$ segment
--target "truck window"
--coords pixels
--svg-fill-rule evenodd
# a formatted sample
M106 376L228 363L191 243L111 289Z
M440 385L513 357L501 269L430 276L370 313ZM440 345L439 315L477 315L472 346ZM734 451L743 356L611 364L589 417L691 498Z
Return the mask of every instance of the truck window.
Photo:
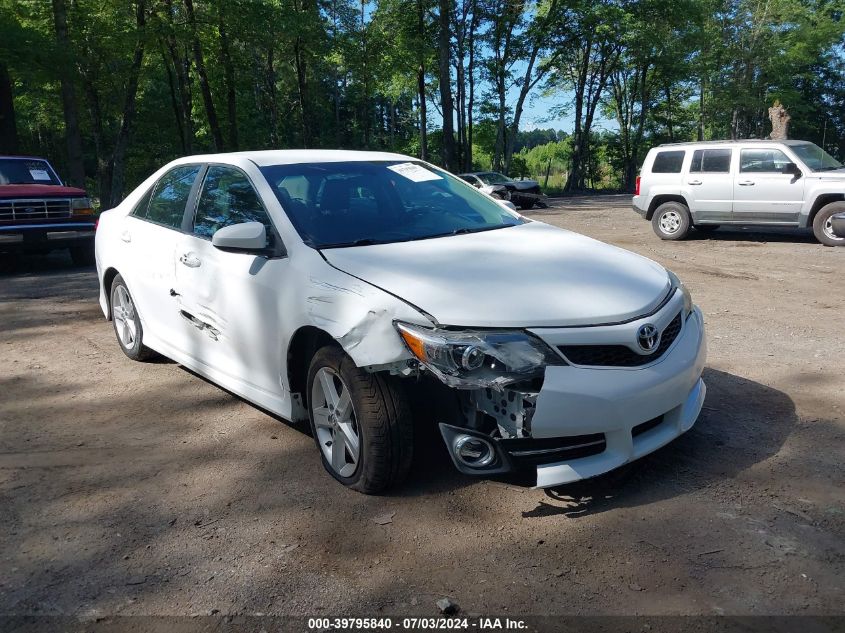
M695 150L690 168L690 172L709 173L728 173L730 170L730 165L732 153L732 149L709 149L705 150Z
M651 173L680 173L682 168L685 153L682 149L681 151L662 151L657 153L652 166Z

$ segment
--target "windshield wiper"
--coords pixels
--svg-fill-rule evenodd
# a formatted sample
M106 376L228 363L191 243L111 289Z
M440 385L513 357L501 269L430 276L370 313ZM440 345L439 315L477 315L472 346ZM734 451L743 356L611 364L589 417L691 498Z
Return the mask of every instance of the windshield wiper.
M830 171L837 170L845 168L845 165L841 165L839 166L832 166L822 167L816 170L817 171Z
M364 246L384 243L386 242L369 238L363 238L347 242L340 242L325 244L317 246L318 249Z

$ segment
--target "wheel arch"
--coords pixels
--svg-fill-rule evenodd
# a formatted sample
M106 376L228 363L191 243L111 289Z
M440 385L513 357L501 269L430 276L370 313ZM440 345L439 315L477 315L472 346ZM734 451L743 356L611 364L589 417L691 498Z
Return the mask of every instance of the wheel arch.
M815 218L819 211L830 203L841 201L845 201L845 193L827 193L823 194L820 194L814 201L807 218L807 227L812 227Z
M115 267L108 267L103 275L103 288L107 310L106 319L111 320L112 318L111 291L114 280L119 273Z
M676 194L657 194L650 202L646 217L647 220L652 220L654 213L659 206L667 202L677 202L682 204L689 209L689 206L686 200L682 195Z
M303 407L307 405L306 385L308 369L312 359L318 350L327 345L335 345L341 349L340 343L326 331L312 325L305 325L296 330L290 340L286 354L286 374L289 390L293 398L297 394Z

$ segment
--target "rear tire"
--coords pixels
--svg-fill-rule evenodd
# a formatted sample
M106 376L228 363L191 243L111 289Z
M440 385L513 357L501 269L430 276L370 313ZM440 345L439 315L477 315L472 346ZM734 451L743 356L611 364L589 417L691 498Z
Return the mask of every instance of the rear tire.
M117 275L112 282L110 303L112 315L112 320L116 336L120 347L127 357L136 361L144 361L156 356L155 352L143 344L143 331L142 324L133 300L125 283L121 276Z
M670 240L672 241L684 239L688 234L692 225L688 207L684 204L674 201L670 201L662 204L656 209L652 219L653 230L657 236L664 240Z
M833 232L831 218L835 213L845 212L845 202L839 201L825 205L816 215L813 221L813 231L816 238L819 242L827 246L845 246L845 237L839 237Z
M77 246L69 248L70 255L73 262L76 266L92 266L95 262L94 244L83 246Z
M327 346L320 349L311 361L307 380L308 410L312 433L320 453L323 466L341 484L365 494L372 494L382 492L401 483L409 470L413 454L413 429L412 418L406 397L394 379L362 370L338 346ZM344 444L335 443L338 437Z

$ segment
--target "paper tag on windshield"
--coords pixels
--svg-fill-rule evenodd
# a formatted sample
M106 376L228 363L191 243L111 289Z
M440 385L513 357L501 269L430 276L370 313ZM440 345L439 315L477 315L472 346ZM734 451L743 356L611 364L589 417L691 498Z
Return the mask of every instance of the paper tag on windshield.
M419 165L411 163L400 164L388 166L389 169L402 176L415 182L421 182L441 179L441 177L433 172Z
M30 169L29 171L33 179L39 181L50 181L51 177L49 173L45 170L37 169Z

